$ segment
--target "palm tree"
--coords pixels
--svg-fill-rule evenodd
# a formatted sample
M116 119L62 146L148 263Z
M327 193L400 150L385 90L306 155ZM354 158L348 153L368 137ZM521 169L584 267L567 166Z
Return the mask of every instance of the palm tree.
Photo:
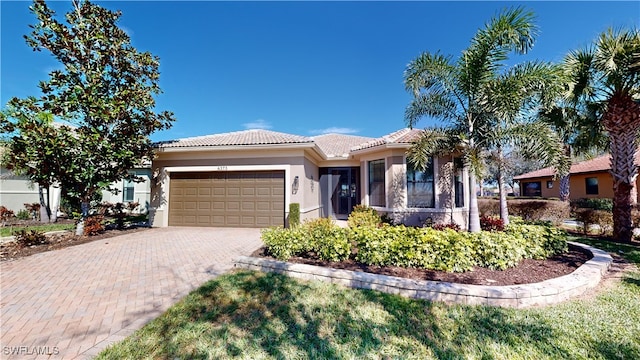
M404 75L406 89L413 93L414 98L407 108L405 115L408 124L411 128L424 116L436 117L448 123L447 127L431 129L417 142L409 153L409 160L419 166L424 166L429 157L455 148L462 152L465 166L469 168L469 231L479 231L480 227L477 203L476 180L480 177L484 152L497 144L504 144L504 138L496 133L504 121L515 119L534 92L541 92L550 82L555 72L550 66L540 63L530 63L514 67L510 72L500 72L510 52L524 54L532 47L536 31L533 21L533 14L521 8L505 10L476 33L469 46L457 61L437 53L424 52L409 64Z
M570 82L569 97L573 104L594 104L603 108L600 122L608 134L611 154L611 173L613 177L614 197L613 206L614 236L622 241L630 242L632 238L631 206L632 202L631 195L638 174L638 170L633 158L638 148L638 132L640 128L640 69L638 65L640 49L640 33L638 29L622 30L609 29L600 35L590 47L570 52L566 57L564 62Z

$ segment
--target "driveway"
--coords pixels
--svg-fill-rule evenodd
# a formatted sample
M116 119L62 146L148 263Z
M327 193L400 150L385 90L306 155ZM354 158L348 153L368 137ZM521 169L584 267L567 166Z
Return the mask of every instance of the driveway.
M262 245L259 229L170 227L152 229L40 254L0 264L0 359L14 358L47 359L51 358L80 359L92 358L111 343L120 341L162 313L192 290L230 269L236 256L249 254Z

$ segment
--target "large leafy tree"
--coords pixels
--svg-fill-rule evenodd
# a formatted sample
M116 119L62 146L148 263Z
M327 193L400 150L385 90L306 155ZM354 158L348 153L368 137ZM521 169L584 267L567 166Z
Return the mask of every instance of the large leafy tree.
M59 21L44 1L37 0L30 6L37 19L31 34L25 35L26 43L36 51L47 50L61 63L62 69L50 72L48 80L40 82L41 96L10 100L1 119L3 132L11 133L5 163L16 171L28 175L34 182L45 183L58 182L65 193L79 199L83 205L83 216L87 215L89 200L98 192L108 187L110 183L122 179L133 179L128 170L153 157L153 150L149 135L158 130L169 128L174 120L171 112L156 112L154 96L161 92L159 85L159 59L150 53L137 51L131 44L129 36L116 25L121 13L103 8L88 1L72 0L72 10L67 13L64 22Z
M418 165L424 164L430 156L455 149L462 152L466 167L470 167L469 176L469 231L480 231L476 189L477 178L481 176L484 161L483 154L494 148L500 149L514 139L515 128L506 123L516 119L533 94L541 94L545 87L553 83L555 71L550 65L539 63L529 63L517 66L508 71L502 71L510 53L524 54L532 47L536 32L532 13L519 8L505 10L476 33L469 46L456 61L439 53L423 53L410 63L405 72L405 86L415 97L406 109L405 117L409 126L414 126L424 116L435 117L445 122L446 126L425 132L425 136L416 143L409 154L409 160ZM546 146L553 150L553 142L541 145L540 150Z
M636 29L609 30L600 35L591 46L570 52L566 57L564 62L569 80L569 100L577 106L595 106L603 108L599 120L609 136L611 157L611 173L613 177L614 195L613 213L614 225L614 236L623 241L629 242L632 238L632 225L631 216L632 192L638 173L637 166L634 162L634 156L638 148L638 132L640 128L640 68L639 64L640 52L640 32Z

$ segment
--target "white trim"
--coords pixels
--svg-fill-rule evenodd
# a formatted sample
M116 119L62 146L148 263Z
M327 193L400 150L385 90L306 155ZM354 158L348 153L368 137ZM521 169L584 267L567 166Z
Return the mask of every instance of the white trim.
M39 194L38 190L28 190L24 191L20 190L2 190L1 192L0 190L0 194Z
M300 209L300 213L303 214L313 211L323 208L323 206L321 205L316 205L318 206L314 206L307 208Z
M209 145L211 146L204 145L172 147L160 147L156 150L161 153L189 152L198 151L227 151L250 150L262 150L267 149L271 150L278 149L293 149L297 148L300 149L313 148L317 145L312 142L307 142L303 143L272 144L241 145Z

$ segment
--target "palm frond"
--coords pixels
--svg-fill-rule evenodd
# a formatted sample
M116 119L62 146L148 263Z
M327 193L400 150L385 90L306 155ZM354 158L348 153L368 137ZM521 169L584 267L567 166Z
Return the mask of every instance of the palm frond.
M412 100L405 110L405 117L408 127L413 128L420 119L424 116L432 116L444 120L456 119L458 116L456 103L448 96L442 92L438 91L433 91L428 93L420 94Z
M434 127L425 129L420 138L415 141L407 152L407 159L416 169L424 169L432 157L451 153L461 144L461 137L458 129L454 128Z

